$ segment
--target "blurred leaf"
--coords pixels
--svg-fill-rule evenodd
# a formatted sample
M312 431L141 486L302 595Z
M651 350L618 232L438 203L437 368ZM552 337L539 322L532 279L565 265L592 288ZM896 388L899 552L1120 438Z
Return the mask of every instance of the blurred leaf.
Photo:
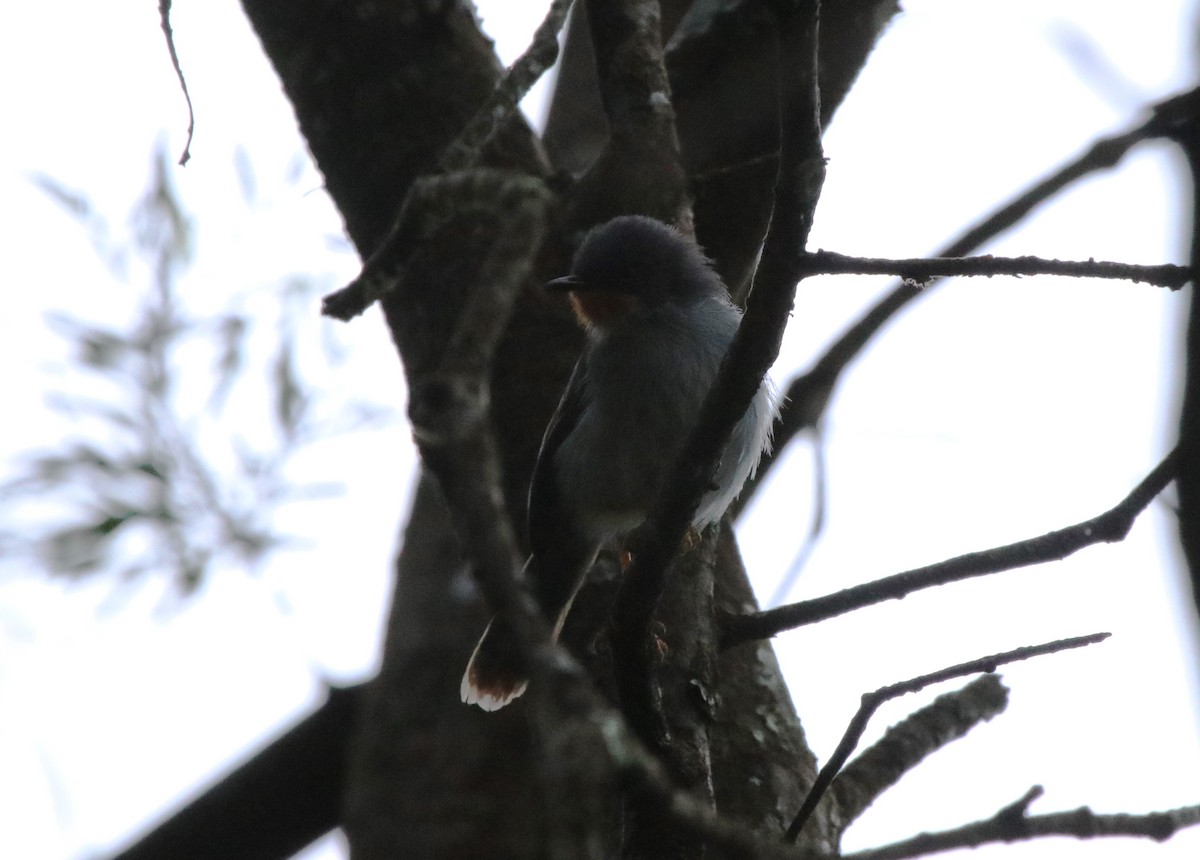
M216 336L218 348L218 355L215 369L217 378L208 406L214 411L220 411L223 407L233 383L243 364L246 335L248 330L248 320L240 314L229 314L222 317L218 323Z
M113 241L108 223L102 214L96 211L87 195L80 191L69 187L47 174L35 173L29 176L31 182L63 209L84 228L99 259L117 279L122 280L127 276L127 260L126 249Z
M160 481L165 481L166 479L162 473L154 464L146 462L138 464L137 469L141 472L150 476Z
M30 175L30 180L44 193L76 219L85 223L92 217L93 209L90 200L83 192L69 187L47 174L38 172Z
M44 317L49 328L70 343L79 361L86 367L101 371L109 371L137 347L128 337L116 331L86 322L68 314L57 312L47 312Z
M34 552L48 571L73 576L104 570L132 577L166 568L182 593L195 590L215 564L232 561L254 565L292 539L274 530L274 515L282 504L331 496L342 489L333 482L294 483L285 470L301 448L337 428L354 429L381 416L394 420L395 411L351 406L331 410L336 422L322 428L312 417L317 393L301 373L301 348L319 354L321 329L312 310L328 275L293 274L268 288L277 302L276 327L257 324L238 297L234 306L199 318L190 314L178 281L191 256L193 225L173 180L173 165L159 146L146 188L117 237L86 195L43 175L32 180L88 232L100 257L110 261L132 259L141 263L140 296L131 325L112 327L59 312L47 315L47 325L67 341L74 366L88 371L88 385L103 379L104 387L81 393L78 386L46 393L47 402L69 419L71 432L83 436L26 456L21 475L0 485L0 501L11 505L34 499L50 503L29 508L60 520L41 529L0 528L0 543ZM258 422L276 425L275 442L256 450L220 424L206 421L235 399L245 381ZM252 161L245 150L236 152L233 166L245 201L250 205L260 197ZM122 551L128 532L137 532L137 559L122 558ZM289 165L292 183L311 176L305 159Z
M293 352L294 346L290 333L285 332L278 349L273 367L275 419L286 439L294 438L307 410L308 402L307 395L296 377Z
M303 152L296 151L293 155L287 167L285 175L286 181L290 184L295 184L303 177L307 169L308 161Z
M98 536L102 537L106 537L110 535L127 522L139 515L131 511L121 515L115 515L107 517L92 527L92 531Z
M64 574L77 576L93 572L107 564L110 542L97 529L102 523L86 525L74 525L61 528L45 536L41 543L41 552L44 563L48 569Z
M136 247L157 262L162 278L168 275L168 268L188 262L191 251L191 227L171 180L172 167L163 147L159 145L154 158L151 184L135 208L132 219Z
M249 206L253 205L257 198L257 183L254 169L249 154L244 146L240 144L235 147L233 155L234 170L243 202Z
M116 475L123 471L119 463L107 455L99 448L89 442L75 442L69 449L70 460L78 467L92 468L107 475Z
M310 483L287 485L279 497L291 501L308 501L336 497L342 495L345 491L345 485L341 482L314 482Z

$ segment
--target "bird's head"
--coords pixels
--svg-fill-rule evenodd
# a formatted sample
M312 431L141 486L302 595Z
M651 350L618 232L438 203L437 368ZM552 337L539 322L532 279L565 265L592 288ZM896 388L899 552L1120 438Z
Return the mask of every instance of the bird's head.
M669 303L683 305L722 293L724 286L695 242L664 223L644 216L620 216L589 231L575 256L570 275L550 281L546 286L550 291L569 291L576 314L585 327L602 326L630 314L653 309Z

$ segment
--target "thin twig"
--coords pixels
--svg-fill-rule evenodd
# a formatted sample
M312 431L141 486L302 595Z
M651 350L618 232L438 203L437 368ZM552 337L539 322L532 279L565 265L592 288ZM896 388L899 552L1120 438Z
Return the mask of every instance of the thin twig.
M443 175L422 176L412 183L387 236L366 261L359 275L344 287L322 298L322 315L348 322L401 284L408 259L422 243L456 214L462 214L466 209L482 206L497 212L505 212L526 197L547 197L546 185L537 178L489 168L476 168ZM453 206L442 205L448 199L455 201Z
M1096 517L1040 536L1004 546L960 556L820 597L761 612L724 618L721 647L729 647L748 640L768 638L782 632L888 600L902 598L917 590L1064 558L1085 547L1102 542L1116 542L1124 539L1136 518L1175 476L1180 453L1177 447L1119 504Z
M188 124L185 145L178 162L179 166L186 166L190 158L190 146L193 138L195 121L193 106L185 77L182 71L175 44L170 18L172 0L159 0L160 25L165 37L171 61L185 99L188 113Z
M1146 837L1162 843L1181 829L1200 824L1200 804L1165 811L1140 814L1097 814L1085 806L1073 811L1034 816L1028 816L1028 807L1044 792L1040 786L1034 786L1020 799L998 811L993 817L944 831L922 834L886 846L845 855L842 860L904 860L959 848L974 847L989 843L1008 843L1048 836L1072 836L1083 839L1112 836Z
M824 434L822 427L818 426L814 432L812 441L814 474L812 482L814 512L802 544L775 590L768 604L769 608L777 607L787 598L815 549L822 534L825 526L828 505L828 486L827 463ZM736 517L742 510L735 501L734 516Z
M558 54L557 37L571 5L571 0L553 0L545 19L535 32L531 45L513 64L497 84L489 97L440 155L438 173L422 177L413 182L401 202L389 231L364 263L360 274L346 286L324 297L321 314L344 321L356 317L397 286L402 278L408 257L426 236L430 235L439 224L429 224L420 204L444 190L442 183L469 183L481 176L488 177L497 172L474 169L482 151L514 113L521 99L554 62Z
M864 750L839 773L828 792L837 801L837 828L843 832L884 792L931 754L964 735L981 722L989 720L1004 710L1008 703L1008 691L996 674L985 674L959 689L941 696L888 729L882 738Z
M488 143L515 112L520 102L546 71L556 63L559 53L558 34L562 30L573 0L553 0L544 20L535 31L530 46L508 69L491 94L455 139L442 153L439 159L439 168L446 173L474 166Z
M985 276L1021 276L1050 275L1128 280L1178 290L1192 280L1193 273L1190 267L1167 264L1157 265L1138 265L1094 260L1068 261L1031 256L1003 257L984 255L969 257L944 257L924 259L888 259L855 257L821 250L807 255L807 267L810 274L845 274L894 275L903 278L913 286L925 286L938 277Z
M930 685L971 674L994 671L1000 665L1097 643L1109 637L1110 633L1098 633L1032 646L1027 646L974 660L884 687L863 696L859 709L850 722L837 747L819 773L809 793L785 835L787 841L794 842L829 786L860 740L872 715L885 702L906 694L916 692Z

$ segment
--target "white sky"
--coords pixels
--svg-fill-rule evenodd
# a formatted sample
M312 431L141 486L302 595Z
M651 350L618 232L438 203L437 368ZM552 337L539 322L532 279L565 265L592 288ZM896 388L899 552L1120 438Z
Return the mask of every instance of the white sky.
M298 477L346 481L345 495L289 510L282 525L314 541L300 552L282 553L257 574L223 571L186 605L168 600L163 583L150 580L113 601L110 581L67 587L0 559L0 857L59 860L107 853L319 702L324 681L356 681L372 671L412 455L402 422L360 438L330 441L296 464ZM792 597L812 596L959 553L1023 538L1096 514L1120 500L1171 445L1176 353L1185 298L1138 284L1002 279L947 284L910 308L845 379L828 420L830 490L829 527ZM846 841L851 849L988 816L1038 782L1048 790L1034 810L1144 811L1200 801L1197 645L1173 548L1169 490L1121 545L1090 549L1067 562L945 588L782 636L777 643L814 748L827 755L865 690L982 654L1101 629L1116 634L1107 644L1006 669L1010 709L920 766L871 810ZM924 254L1082 148L1097 134L1126 127L1138 105L1190 85L1193 21L1182 0L1130 6L1106 0L909 0L825 138L830 167L812 245L849 253L904 256ZM115 324L129 317L137 297L96 263L85 235L27 180L38 170L87 193L117 229L143 189L156 140L177 153L187 122L151 4L23 4L15 25L0 29L0 100L10 133L0 137L0 222L8 290L0 337L10 415L0 434L4 456L63 439L72 430L45 410L44 392L63 386L68 356L42 323L51 308ZM276 82L235 2L177 3L174 26L198 114L192 164L174 177L198 228L196 263L180 285L198 314L302 271L335 285L357 271L354 257L328 248L341 226L310 164L293 183L288 172L303 148ZM1121 170L1078 187L989 251L1149 263L1184 261L1185 243L1177 215L1189 192L1168 149L1143 146ZM766 596L789 566L810 512L808 452L803 442L772 478L741 530L747 562ZM786 381L886 286L885 280L841 278L803 284L776 378ZM386 335L375 314L335 333L354 348L347 364L304 368L320 387L403 407L400 375ZM972 857L1191 858L1200 855L1200 830L1166 843L1056 841L980 849ZM495 3L482 11L506 61L520 51L543 11L542 3ZM232 164L240 146L257 172L258 205L241 204ZM1067 55L1065 43L1090 45L1112 74L1102 85ZM875 733L919 704L915 698L890 705L876 718ZM310 858L343 856L334 837L305 853ZM247 408L243 434L253 437L258 414Z

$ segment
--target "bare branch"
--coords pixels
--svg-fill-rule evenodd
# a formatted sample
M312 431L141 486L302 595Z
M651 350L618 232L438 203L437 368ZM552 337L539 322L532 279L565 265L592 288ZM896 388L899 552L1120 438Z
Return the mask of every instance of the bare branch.
M614 138L630 140L650 138L655 146L664 146L678 153L678 144L674 124L674 112L670 102L670 86L664 65L659 3L640 0L610 2L587 2L587 12L595 51L601 98Z
M734 427L747 408L778 351L801 272L801 259L824 174L816 89L815 50L817 4L808 9L810 20L809 66L799 63L783 67L786 73L808 80L806 88L796 84L783 90L796 94L793 100L781 106L784 146L776 188L774 214L747 311L691 434L635 545L635 562L618 595L613 639L616 659L623 670L618 672L622 698L632 710L632 720L649 725L652 708L647 690L637 688L637 679L647 677L651 616L665 585L668 567L692 519L699 501L708 487L716 463Z
M193 105L188 88L177 53L172 26L170 22L171 0L159 0L160 27L163 31L172 64L185 99L188 115L188 122L185 145L178 161L179 166L186 166L190 159L190 146L193 138L195 122Z
M659 3L655 0L588 0L586 7L601 103L608 122L609 136L607 145L580 185L577 202L583 221L592 222L631 212L650 215L675 224L689 234L694 234L686 172L683 166L671 89L664 62Z
M876 798L932 753L964 735L976 725L1002 712L1008 704L1008 692L996 674L986 674L960 689L938 697L933 703L915 712L887 730L883 738L865 750L844 768L831 785L830 794L836 799L840 829L844 830L864 812Z
M1064 558L1085 547L1102 542L1117 542L1124 539L1137 517L1176 475L1179 453L1177 447L1119 504L1099 516L1040 536L1004 546L960 556L820 597L761 612L723 619L722 647L729 647L748 640L771 637L783 631L806 625L890 599L900 599L917 590Z
M1110 637L1109 633L1098 633L1032 646L1028 646L974 660L884 687L863 696L859 710L852 719L836 749L819 773L815 782L785 836L788 841L794 842L834 778L854 750L874 712L885 702L906 694L916 692L928 686L958 677L981 672L994 672L999 665L1094 644Z
M1191 582L1194 608L1200 613L1200 453L1195 440L1200 437L1200 300L1194 287L1189 304L1187 331L1184 347L1184 369L1179 417L1179 439L1185 444L1177 482L1179 505L1178 528L1179 538ZM1194 266L1200 264L1200 117L1194 115L1178 124L1169 136L1181 147L1188 164L1192 179L1190 263Z
M939 251L934 257L963 257L1019 222L1034 209L1071 184L1095 172L1115 167L1131 149L1143 141L1171 135L1197 113L1200 102L1200 88L1154 105L1152 118L1129 131L1096 141L1082 154L1017 196ZM809 371L793 380L787 389L785 404L775 426L773 451L763 458L756 476L748 483L743 495L748 498L761 483L791 439L802 430L816 426L842 373L886 323L911 301L927 293L930 287L921 290L910 284L902 283L890 292L830 346Z
M814 431L812 441L813 453L813 515L802 543L787 570L776 587L768 605L774 607L786 600L816 547L824 529L828 505L828 483L826 447L823 429L819 427ZM731 515L736 519L744 509L746 499L741 495L731 507Z
M424 462L439 480L467 556L474 564L475 576L491 608L513 625L525 645L549 641L549 628L531 596L519 583L518 544L503 501L498 454L489 424L489 371L492 355L507 323L509 313L545 232L548 195L535 180L499 174L495 179L512 204L504 209L488 207L492 212L504 212L505 219L480 268L476 282L454 328L439 367L412 379L409 413L414 435ZM437 183L438 179L414 183L414 194Z
M452 143L444 150L439 159L441 171L450 172L475 166L483 150L497 132L515 113L520 102L536 82L556 62L559 52L558 37L572 4L572 0L552 0L546 16L535 32L530 46L509 68L492 93Z
M1016 276L1051 275L1129 280L1178 290L1191 281L1193 274L1190 267L1166 264L1158 265L1138 265L1093 260L1081 261L1067 261L1030 256L998 257L991 255L921 259L889 259L854 257L821 250L807 255L807 266L810 274L846 274L897 275L913 286L924 286L939 277L983 276L988 277L1001 275Z
M1008 843L1047 836L1072 836L1083 839L1112 836L1146 837L1160 842L1169 838L1181 829L1200 824L1200 805L1186 806L1166 811L1141 814L1097 814L1085 806L1073 811L1036 816L1028 816L1028 806L1042 794L1041 786L1035 786L1016 802L1002 809L990 818L949 830L923 834L879 848L844 855L843 860L903 860L960 848L1003 842Z
M444 190L442 183L471 183L487 173L470 170L477 164L484 149L514 114L521 99L554 62L558 54L557 37L573 0L553 0L545 19L535 32L531 45L511 66L456 138L443 150L439 158L439 174L415 180L402 201L389 231L365 262L361 273L348 285L324 298L322 309L324 315L347 321L360 314L395 287L402 277L405 262L416 246L439 225L425 222L423 207ZM450 215L444 211L441 224Z
M412 183L388 234L366 261L360 274L346 286L326 296L322 304L322 314L344 321L354 318L401 284L408 259L424 241L457 214L482 207L498 212L507 212L510 207L521 206L521 200L546 197L548 191L540 179L489 168L478 168L445 175L433 175L419 178Z
M503 227L490 247L466 303L454 327L441 361L430 371L414 375L409 416L424 463L437 478L478 583L493 611L515 628L539 683L535 688L546 710L540 715L548 733L582 730L602 739L607 757L601 765L590 759L576 765L590 771L605 764L614 767L669 816L691 831L744 857L801 856L760 838L745 827L718 818L703 799L677 789L663 765L638 741L621 716L601 696L579 665L561 648L550 644L549 626L520 580L516 539L504 507L495 442L488 424L488 376L492 355L507 322L508 314L544 232L548 195L536 181L500 174L492 179L514 181Z

